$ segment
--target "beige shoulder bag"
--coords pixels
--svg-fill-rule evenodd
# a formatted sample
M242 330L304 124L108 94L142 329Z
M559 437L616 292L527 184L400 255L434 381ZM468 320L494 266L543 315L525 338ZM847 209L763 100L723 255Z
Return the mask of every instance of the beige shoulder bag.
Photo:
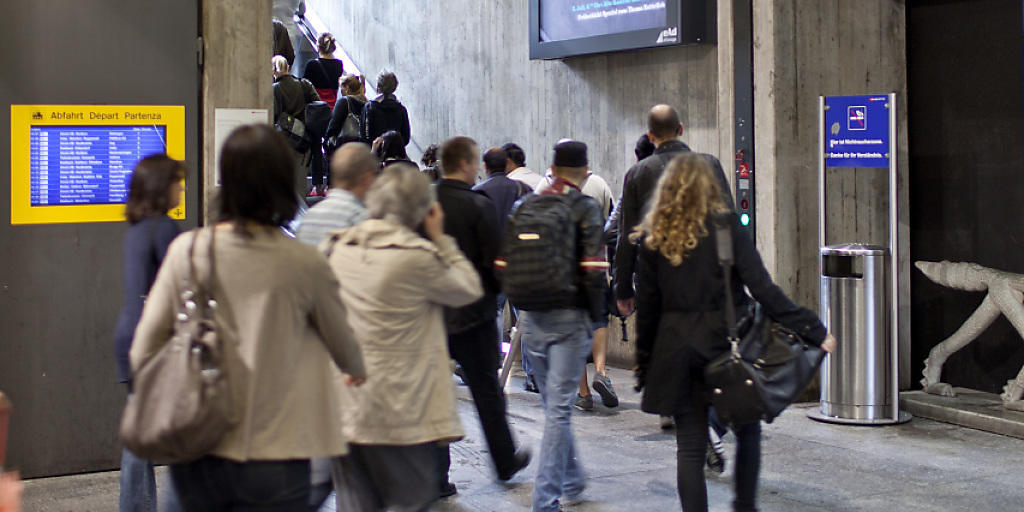
M196 230L189 251L189 275L181 295L171 340L134 375L133 394L129 397L120 426L120 438L124 445L137 456L158 463L180 463L194 460L210 453L235 424L225 361L226 338L214 317L218 306L214 291L216 278L214 252L214 228ZM209 274L204 284L198 279L193 255L197 239L205 232L209 233Z

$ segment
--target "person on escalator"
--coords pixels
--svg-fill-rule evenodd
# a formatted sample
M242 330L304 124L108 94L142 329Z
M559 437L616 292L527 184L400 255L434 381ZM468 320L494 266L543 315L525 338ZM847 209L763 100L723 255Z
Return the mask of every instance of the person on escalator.
M387 131L394 130L401 134L405 147L409 144L411 137L409 121L407 109L397 98L394 94L399 82L393 72L384 70L377 78L377 91L379 95L364 106L362 112L361 120L364 141L374 141Z
M309 80L314 86L321 100L325 101L332 110L337 100L338 84L339 80L343 74L344 69L342 61L334 57L334 53L337 48L336 40L330 32L324 32L317 39L318 58L307 63L302 78Z

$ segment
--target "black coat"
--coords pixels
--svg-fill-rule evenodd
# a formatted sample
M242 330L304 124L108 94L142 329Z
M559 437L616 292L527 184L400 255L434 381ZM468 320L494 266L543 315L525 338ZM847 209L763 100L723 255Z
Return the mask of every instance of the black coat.
M332 115L325 134L325 139L340 135L346 119L351 111L357 120L361 119L363 109L365 102L353 96L345 96L338 99L332 112ZM339 140L338 146L348 142L359 141L364 140L360 137L353 139Z
M276 79L273 86L274 104L274 123L278 123L280 114L284 112L301 121L305 122L305 109L308 104L315 101L321 101L313 86L308 80L296 78L289 73Z
M385 97L379 97L367 102L363 108L361 119L364 140L371 143L378 137L390 130L394 130L402 135L405 145L409 144L411 137L410 127L407 110L392 94Z
M500 290L500 286L494 274L493 263L498 253L500 242L496 212L493 203L483 194L473 191L470 185L461 181L449 179L442 179L437 184L437 196L444 213L445 233L455 238L460 248L480 275L485 294L481 299L469 305L458 308L445 308L446 325L449 333L459 333L481 324L485 321L494 321L496 316L496 295Z
M696 400L700 404L704 390L703 370L708 362L728 349L723 309L725 304L724 276L719 265L714 234L704 237L679 266L674 266L660 253L642 247L638 264L639 283L637 298L637 364L641 373L646 373L646 383L640 408L646 412L667 415L682 413ZM760 303L769 317L800 334L813 343L820 344L828 333L815 313L792 302L772 280L750 238L740 227L738 216L731 214L732 232L736 260L731 279L733 296L739 308L750 300L744 291L744 285Z
M504 171L490 173L487 179L473 187L474 190L484 194L494 203L499 226L499 236L504 234L509 216L516 201L527 194L533 192L532 188L522 182L509 179Z
M115 354L120 382L129 382L132 377L129 355L135 329L141 315L145 298L155 280L156 275L171 242L179 233L178 225L166 215L151 215L128 227L124 235L123 256L123 272L124 304L119 316L115 330Z
M621 206L619 230L620 236L617 242L614 261L614 278L616 297L620 299L634 298L633 276L637 254L636 246L628 241L628 236L636 225L640 223L648 203L654 195L658 182L665 167L678 154L691 151L685 143L673 139L659 145L654 154L635 164L628 170L624 180L622 197L620 201ZM723 199L728 207L733 208L732 196L721 164L714 156L704 155L712 167L723 193Z

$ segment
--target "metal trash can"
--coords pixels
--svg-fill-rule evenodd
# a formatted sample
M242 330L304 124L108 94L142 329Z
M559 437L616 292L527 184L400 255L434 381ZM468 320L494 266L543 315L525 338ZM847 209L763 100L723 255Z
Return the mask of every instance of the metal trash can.
M894 344L891 339L888 251L886 247L861 244L845 244L821 247L822 269L820 289L821 317L829 331L834 334L838 341L836 350L826 358L821 368L821 395L820 410L809 413L812 418L830 422L852 424L889 424L904 421L898 413L897 385L894 378L895 372Z

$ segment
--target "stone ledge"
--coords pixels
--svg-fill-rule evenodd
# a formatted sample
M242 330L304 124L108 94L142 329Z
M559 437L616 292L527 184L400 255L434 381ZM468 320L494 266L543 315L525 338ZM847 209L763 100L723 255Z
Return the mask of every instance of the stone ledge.
M966 427L1024 439L1024 413L1004 409L999 395L963 388L955 388L958 397L951 398L928 394L921 391L901 392L900 399L901 410L909 411L915 416Z

